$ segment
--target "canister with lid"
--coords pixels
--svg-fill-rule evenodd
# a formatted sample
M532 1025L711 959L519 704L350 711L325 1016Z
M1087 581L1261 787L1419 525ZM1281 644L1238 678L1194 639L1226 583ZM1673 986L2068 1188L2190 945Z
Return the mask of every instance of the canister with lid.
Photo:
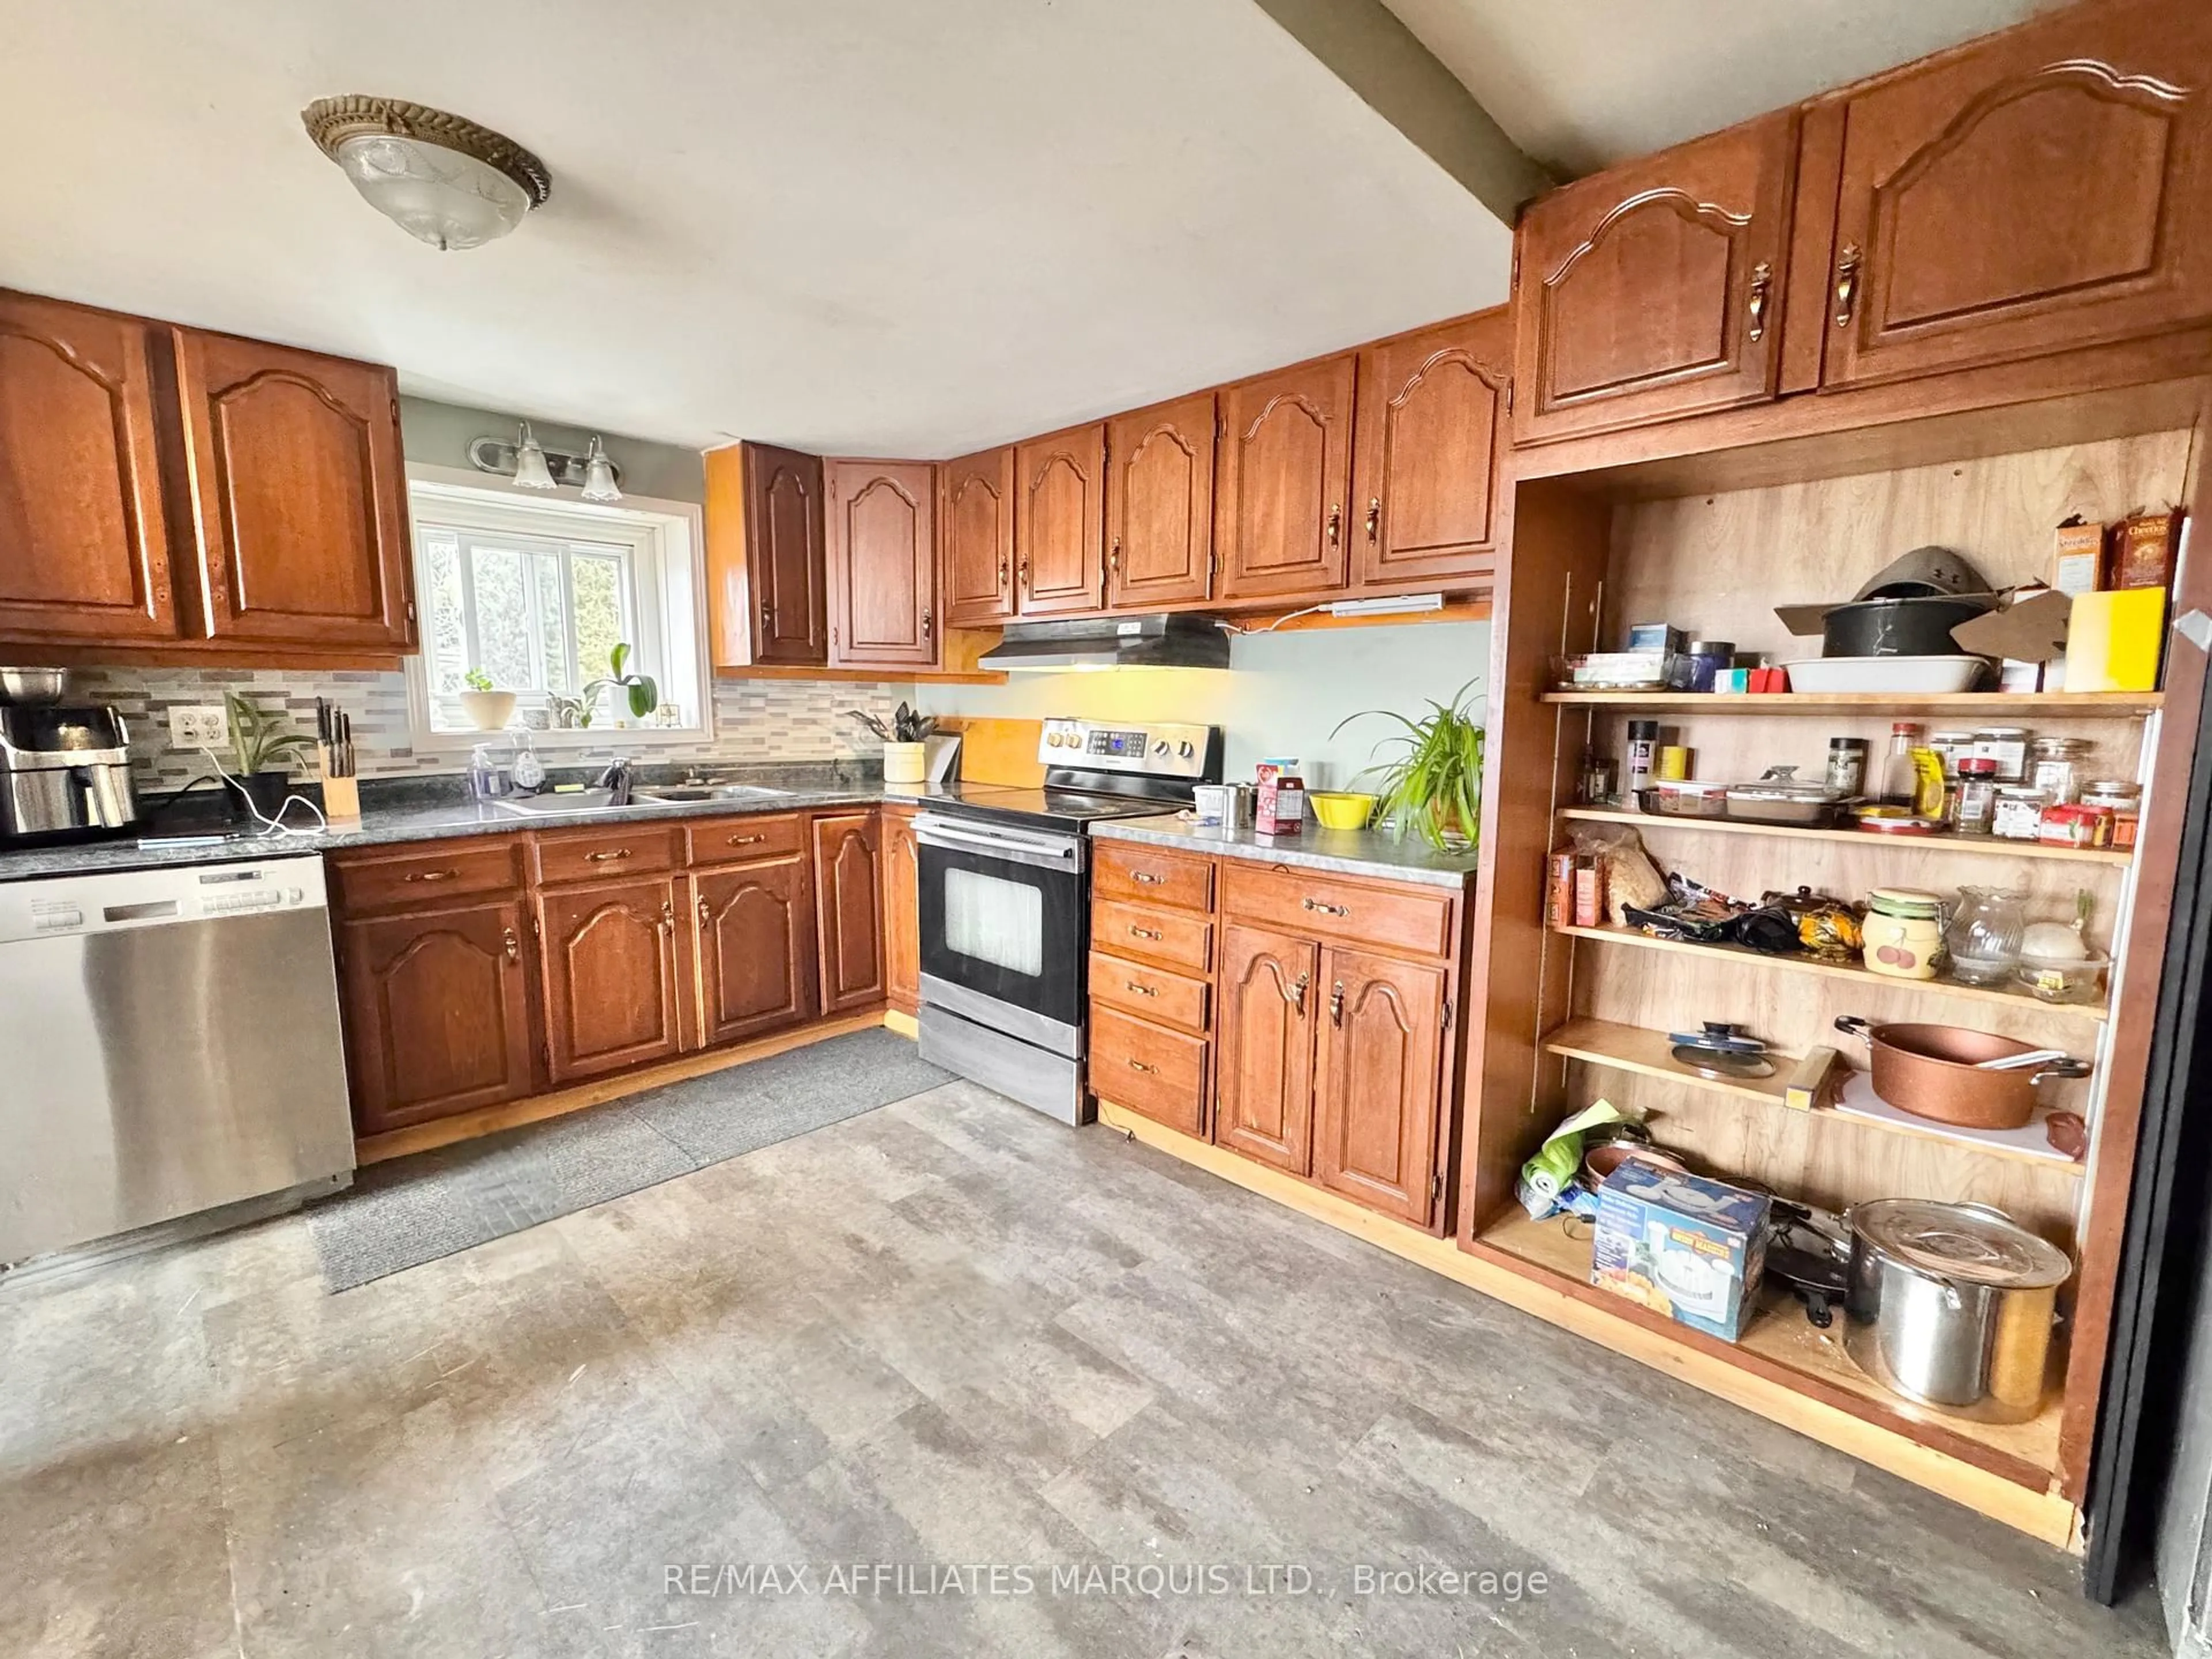
M1959 760L1959 776L1954 795L1952 818L1954 830L1960 835L1985 836L1992 833L1996 793L1996 762L1971 754Z
M1842 737L1832 738L1828 744L1827 784L1846 799L1857 798L1864 794L1869 744L1863 738Z
M2091 745L2087 739L2075 737L2046 736L2035 738L2032 745L2030 774L2027 781L2048 793L2051 805L2073 804L2079 799L2082 774Z
M2017 841L2038 840L2043 808L2051 804L2047 793L2030 784L1998 784L1996 788L1991 828L1996 837Z
M2026 781L2029 755L2029 733L2026 728L1993 726L1978 728L1973 735L1974 751L1978 756L1997 762L1997 782L2014 784Z
M2140 820L2142 787L2127 780L2104 780L2090 781L2082 791L2081 804L2108 808L2113 812L2112 847L2116 849L2132 849L2136 844Z
M1937 959L1942 948L1944 905L1939 895L1920 890L1881 887L1869 892L1867 914L1863 928L1863 954L1865 965L1873 972L1910 980L1930 980L1936 977Z

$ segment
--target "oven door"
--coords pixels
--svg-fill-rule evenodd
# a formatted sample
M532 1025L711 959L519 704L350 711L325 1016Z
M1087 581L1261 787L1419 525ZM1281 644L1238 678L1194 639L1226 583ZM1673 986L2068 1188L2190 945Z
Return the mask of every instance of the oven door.
M925 812L916 821L922 999L1014 1036L1072 1057L1081 1056L1087 921L1086 843L1080 836L1024 830Z

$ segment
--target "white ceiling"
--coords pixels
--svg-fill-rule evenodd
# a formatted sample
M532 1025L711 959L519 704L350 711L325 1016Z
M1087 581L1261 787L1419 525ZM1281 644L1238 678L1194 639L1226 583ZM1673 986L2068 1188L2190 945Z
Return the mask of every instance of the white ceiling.
M1578 176L1754 116L2009 24L2064 0L1382 0L1409 29L1468 89L1522 149L1563 176Z
M428 0L123 0L9 7L0 104L0 283L396 364L409 392L698 447L743 434L828 452L943 457L1502 301L1510 241L1506 228L1247 0L543 0L520 6ZM441 256L372 212L303 135L296 112L316 96L357 91L448 107L536 149L554 174L553 199L507 240Z

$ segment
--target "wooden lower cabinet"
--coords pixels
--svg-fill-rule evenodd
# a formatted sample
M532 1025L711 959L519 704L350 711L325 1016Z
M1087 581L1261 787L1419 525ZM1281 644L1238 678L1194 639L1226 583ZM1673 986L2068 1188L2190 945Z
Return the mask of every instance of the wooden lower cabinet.
M442 910L344 922L339 928L340 974L356 1129L366 1136L529 1095L535 1085L534 996L522 946L529 919L520 899L501 899Z
M801 856L692 873L689 880L697 929L696 954L703 1048L734 1042L805 1023L816 1016L818 1006L812 885L808 860Z
M669 875L612 880L540 891L536 896L544 996L546 1054L550 1081L561 1085L672 1057L684 1048L684 1006L688 932L676 927L682 877Z
M882 820L881 872L884 967L886 997L892 1006L911 1015L918 1011L920 983L920 930L918 903L918 867L913 814L887 810Z
M1419 1225L1428 1225L1441 1195L1437 1168L1437 1122L1443 1096L1447 976L1444 968L1332 946L1322 953L1318 984L1327 992L1325 1023L1321 1026L1314 1098L1314 1177L1325 1188Z
M1231 922L1223 930L1218 1001L1218 1066L1213 1139L1255 1158L1301 1176L1310 1172L1314 1038L1312 1012L1319 948L1310 940Z
M813 823L814 878L817 901L822 1013L833 1014L882 1001L886 994L879 865L879 816L872 811L819 817Z

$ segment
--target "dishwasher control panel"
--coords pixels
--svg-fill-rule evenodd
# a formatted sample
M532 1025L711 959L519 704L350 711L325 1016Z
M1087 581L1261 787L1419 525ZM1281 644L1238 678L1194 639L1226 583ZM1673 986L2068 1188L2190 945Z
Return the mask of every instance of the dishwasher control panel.
M288 858L82 875L61 874L0 884L0 942L88 935L147 927L227 921L269 912L327 908L326 890L320 858L309 854Z

